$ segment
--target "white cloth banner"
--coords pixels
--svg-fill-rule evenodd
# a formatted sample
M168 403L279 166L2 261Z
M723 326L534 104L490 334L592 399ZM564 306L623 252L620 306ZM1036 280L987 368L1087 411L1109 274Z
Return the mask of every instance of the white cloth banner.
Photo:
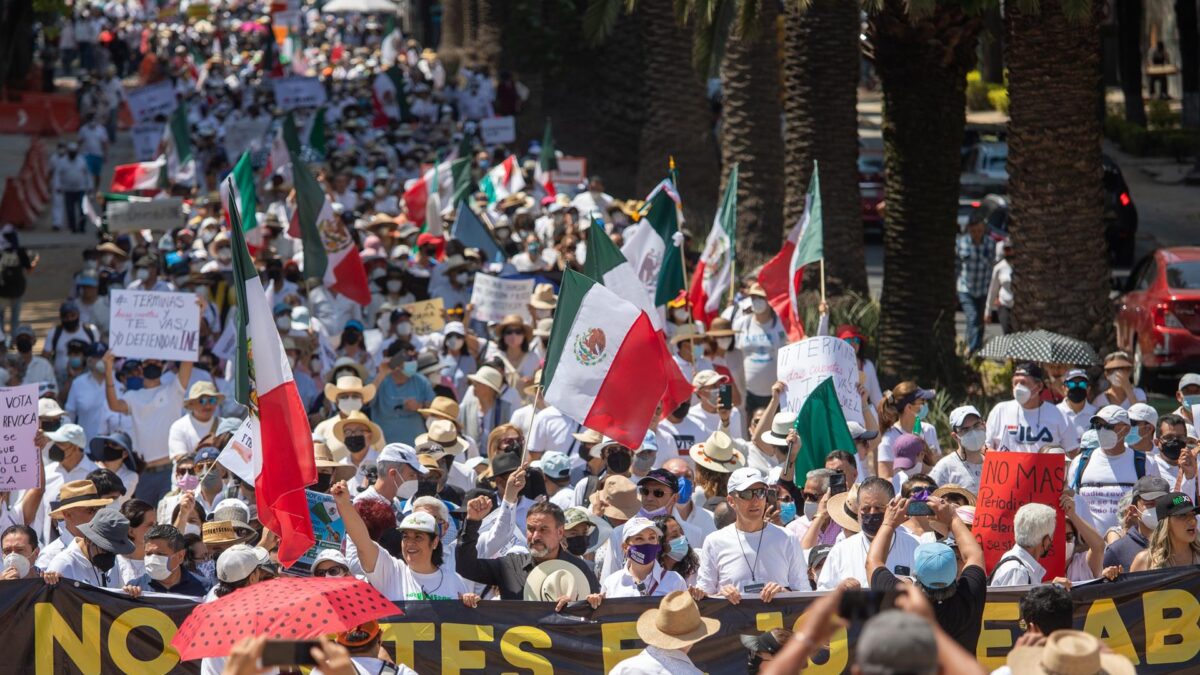
M474 306L473 318L483 321L500 321L507 315L518 314L528 325L531 321L528 306L534 283L533 279L510 280L477 273L472 291L471 302Z
M181 197L169 197L145 201L114 201L106 203L109 232L138 232L145 230L165 232L184 224Z
M116 289L110 290L110 346L116 356L127 358L170 360L193 362L198 359L200 320L200 309L194 293L177 293Z
M39 422L38 415L38 399L39 387L36 383L13 387L0 388L0 491L9 491L38 488L42 482L41 454L35 440Z
M326 91L317 77L286 76L271 79L274 88L276 105L285 111L301 108L315 108L325 104L327 100Z
M800 410L809 395L824 380L832 377L845 420L864 424L861 396L858 392L859 370L855 353L852 347L843 340L828 336L818 336L784 346L778 351L777 366L777 379L787 384L784 402L780 406L781 410L796 412Z

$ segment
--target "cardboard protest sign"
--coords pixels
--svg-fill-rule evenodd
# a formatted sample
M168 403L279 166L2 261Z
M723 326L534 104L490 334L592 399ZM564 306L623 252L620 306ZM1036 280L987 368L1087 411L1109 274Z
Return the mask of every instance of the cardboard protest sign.
M165 123L152 121L135 123L130 129L130 135L134 148L134 153L138 162L147 162L155 159L158 153L159 144L162 138Z
M143 230L168 231L183 224L184 220L182 208L183 202L182 197L168 197L146 201L115 201L106 203L107 226L111 233L128 232L137 232Z
M972 532L983 548L987 571L992 571L1005 553L1013 547L1015 539L1013 520L1017 510L1027 503L1040 503L1053 507L1057 513L1053 547L1049 556L1039 561L1048 572L1043 582L1065 574L1064 549L1065 543L1064 516L1059 504L1063 490L1066 471L1065 457L1061 454L990 451L986 454L978 493Z
M282 110L287 111L299 108L314 108L325 104L327 100L326 91L317 77L287 76L271 79L275 94L275 102Z
M175 293L114 289L110 293L110 346L116 356L128 358L171 360L194 362L198 357L200 318L200 309L194 293Z
M424 335L440 331L444 325L443 310L443 299L438 297L428 300L407 304L403 306L410 314L414 332L419 335Z
M471 299L474 309L473 318L485 321L499 321L510 314L517 314L527 323L531 323L528 306L534 283L533 279L503 279L484 274L478 273L475 278Z
M346 536L344 523L332 496L311 490L305 490L311 522L316 542L289 571L310 573L317 556L324 549L340 550Z
M177 106L177 102L174 88L169 80L126 91L126 98L131 115L135 123L153 122L160 116L164 118L172 114Z
M510 116L481 119L479 127L480 135L484 145L498 145L515 142L516 138L515 127L515 118Z
M40 450L35 443L35 436L38 429L38 384L28 384L20 386L0 388L0 492L38 488L42 479Z
M586 176L586 158L578 157L563 157L557 159L557 168L553 173L553 178L555 182L560 182L566 184L577 184L582 182Z
M247 150L253 151L261 148L263 144L263 139L269 127L269 120L242 119L225 125L224 144L227 157L234 158L240 157Z
M792 412L799 411L809 395L823 380L832 377L844 417L848 420L864 424L861 396L858 392L859 372L856 356L852 347L843 340L829 336L818 336L787 345L779 350L777 360L777 378L787 384L786 399L780 409Z
M250 415L242 423L232 436L217 458L217 462L233 473L244 482L255 485L255 477L253 467L253 453L259 437L258 422L256 416Z

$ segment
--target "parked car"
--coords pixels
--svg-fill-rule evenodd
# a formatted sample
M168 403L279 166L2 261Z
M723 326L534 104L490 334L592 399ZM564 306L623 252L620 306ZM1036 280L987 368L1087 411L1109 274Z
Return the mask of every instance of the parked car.
M972 196L1006 192L1008 176L1007 167L1008 150L1006 141L988 141L977 143L969 148L963 158L960 182L961 194Z
M1200 368L1200 247L1173 247L1159 249L1141 260L1130 275L1123 293L1116 301L1115 329L1118 347L1131 354L1134 362L1134 381L1144 387L1151 387L1156 376L1163 373L1189 371Z

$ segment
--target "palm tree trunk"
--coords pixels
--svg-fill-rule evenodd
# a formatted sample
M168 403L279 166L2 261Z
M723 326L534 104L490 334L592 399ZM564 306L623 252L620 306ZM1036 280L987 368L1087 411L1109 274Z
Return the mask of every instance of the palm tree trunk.
M871 18L871 32L884 100L885 191L884 273L879 334L880 370L885 380L911 379L952 385L960 380L954 348L956 298L954 266L929 262L952 260L955 239L961 145L965 120L965 74L974 63L980 19L966 16L957 4L940 4L928 15L916 20L906 15L904 0L886 0L882 9Z
M1190 128L1200 128L1200 28L1198 24L1197 0L1175 0L1176 21L1179 28L1179 50L1181 57L1180 67L1182 91L1182 126Z
M814 160L819 163L822 198L827 287L832 295L851 290L865 296L867 292L857 161L857 86L860 60L859 35L859 13L856 3L839 0L813 0L805 11L798 10L797 3L787 3L784 37L784 80L786 121L784 134L786 189L784 224L789 227L802 216Z
M639 194L646 194L667 175L669 156L674 156L678 166L684 214L691 230L706 228L712 220L719 186L718 154L715 143L712 112L705 95L705 82L691 69L691 31L677 24L671 0L644 0L637 5L640 16L645 64L640 103L645 109L645 122L642 128L636 186ZM625 100L622 104L633 105L637 100Z
M464 64L476 68L479 57L477 50L478 42L479 0L461 0L462 4L461 16L463 25L462 32L462 51Z
M463 42L464 17L463 16L465 0L443 0L443 9L441 39L438 49L438 54L448 72L452 73L456 71L461 57Z
M629 15L622 13L613 32L603 44L596 48L594 60L596 64L587 91L594 101L594 121L587 135L590 142L588 154L588 173L598 173L603 177L606 190L613 194L632 198L646 195L637 183L640 156L639 148L645 127L647 110L642 97L645 82L644 57L645 45L641 39L643 18L640 11ZM666 164L656 165L660 172L659 181L664 176Z
M775 2L762 3L759 30L747 40L731 35L727 43L721 70L724 97L721 150L724 182L735 163L739 166L737 224L737 270L748 271L779 251L783 236L783 154L779 81L778 6Z
M495 75L500 65L500 56L504 22L502 0L477 0L479 13L476 46L476 50L486 74Z
M1121 85L1124 97L1125 120L1146 127L1146 116L1142 88L1143 56L1141 42L1143 7L1143 0L1116 0L1117 23L1118 56Z
M1094 3L1094 11L1076 22L1063 16L1062 0L1045 0L1037 13L1022 12L1013 4L1008 5L1007 18L1010 106L1008 166L1011 240L1016 254L1013 276L1014 297L1013 321L1018 330L1040 328L1083 339L1100 349L1112 340L1112 309L1108 299L1109 270L1102 223L1102 183L1101 128L1097 113L1101 82L1098 16L1100 3Z

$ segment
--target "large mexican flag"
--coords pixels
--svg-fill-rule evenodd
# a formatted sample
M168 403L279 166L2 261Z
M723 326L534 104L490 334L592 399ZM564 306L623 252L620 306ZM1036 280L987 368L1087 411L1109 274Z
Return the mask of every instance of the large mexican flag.
M358 248L343 222L334 215L331 202L307 167L297 156L293 155L292 162L295 184L297 214L303 246L305 278L317 278L326 287L363 306L369 305L371 299L370 287Z
M603 223L594 218L587 232L587 253L582 271L588 278L598 281L624 299L645 311L656 331L663 330L663 319L629 261L613 242L605 230Z
M731 171L720 207L716 215L702 255L694 271L689 292L693 317L708 326L718 314L723 300L731 287L733 274L737 208L738 167L735 163Z

